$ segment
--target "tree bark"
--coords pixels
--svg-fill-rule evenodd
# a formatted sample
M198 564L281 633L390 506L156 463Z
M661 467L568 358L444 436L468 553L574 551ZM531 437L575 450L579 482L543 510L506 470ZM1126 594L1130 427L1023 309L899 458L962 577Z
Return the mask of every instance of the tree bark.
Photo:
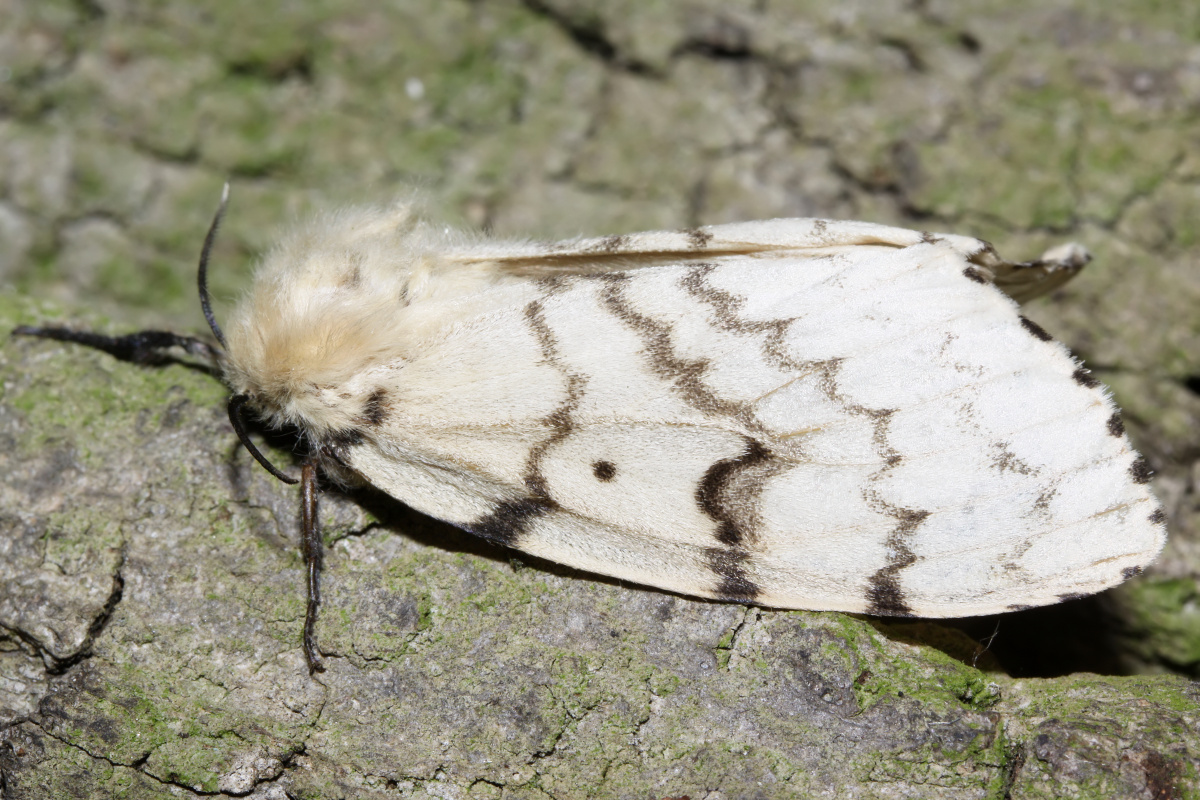
M450 2L231 5L7 2L0 99L0 326L68 323L118 332L146 326L205 331L193 292L194 260L222 181L233 175L233 205L211 269L219 305L248 281L248 262L298 213L323 203L382 201L422 185L430 212L509 235L587 235L781 216L857 218L986 237L1014 258L1074 238L1097 256L1077 280L1026 312L1081 356L1124 408L1126 428L1153 465L1173 537L1158 565L1115 593L1050 609L953 624L760 609L695 600L597 578L486 545L368 490L321 497L327 548L318 636L328 671L310 679L299 647L305 600L296 493L264 473L235 443L218 380L189 366L138 367L61 343L16 339L0 347L0 798L227 795L257 797L630 798L871 797L875 798L1200 797L1200 655L1197 461L1200 445L1200 276L1194 256L1200 212L1196 9L1033 2L881 4ZM273 437L273 459L290 467L287 437Z

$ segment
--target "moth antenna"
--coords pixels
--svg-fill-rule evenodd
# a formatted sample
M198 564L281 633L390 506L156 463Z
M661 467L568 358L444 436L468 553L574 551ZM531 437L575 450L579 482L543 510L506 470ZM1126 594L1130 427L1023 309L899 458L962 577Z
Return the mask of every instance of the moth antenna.
M199 262L197 278L200 300L203 313L215 337L223 349L228 349L226 341L222 331L216 320L211 307L211 300L207 287L207 267L211 251L222 219L228 204L230 185L226 182L223 188L221 199L204 240ZM265 466L266 462L249 444L248 447ZM279 475L272 467L268 467L274 474ZM243 436L243 444L247 440Z
M179 347L189 354L204 359L208 364L209 369L217 369L219 355L208 343L193 337L182 336L166 331L147 330L121 336L110 336L84 331L76 331L64 328L45 328L30 326L18 326L12 331L12 335L37 337L78 344L105 352L120 360L137 364L158 364L172 361L167 352L174 347Z
M244 423L242 410L249 397L244 394L238 394L230 398L228 405L228 412L231 423L241 443L256 460L269 472L284 483L296 485L299 481L287 475L274 466L257 448L250 439Z

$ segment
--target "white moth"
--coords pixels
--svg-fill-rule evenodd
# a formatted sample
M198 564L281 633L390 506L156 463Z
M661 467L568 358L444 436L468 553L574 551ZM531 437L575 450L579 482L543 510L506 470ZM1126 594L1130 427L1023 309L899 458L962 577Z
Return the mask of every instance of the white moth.
M230 323L217 360L232 391L231 419L253 453L239 418L244 404L272 425L297 425L311 453L304 468L306 546L312 579L305 641L310 667L320 668L312 635L317 599L316 468L340 481L366 481L421 512L513 548L589 571L689 595L777 607L936 617L990 614L1057 602L1117 585L1150 563L1165 543L1164 515L1147 486L1151 471L1130 445L1114 402L1063 346L1018 311L1017 302L1061 285L1088 260L1081 248L1069 245L1028 264L1005 263L984 241L855 222L785 219L547 243L491 241L430 226L402 206L348 210L311 220L267 256ZM98 344L93 334L21 328L21 332L83 341L122 355L121 347L207 349L196 340L149 332Z

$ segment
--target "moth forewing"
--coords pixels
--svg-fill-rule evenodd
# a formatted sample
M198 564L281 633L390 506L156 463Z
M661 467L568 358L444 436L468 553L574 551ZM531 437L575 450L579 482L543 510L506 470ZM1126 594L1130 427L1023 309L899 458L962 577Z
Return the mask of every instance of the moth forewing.
M272 424L296 424L310 447L301 482L309 595L304 641L310 668L319 668L315 637L320 547L316 516L316 469L367 481L413 508L505 545L583 569L690 595L781 607L940 617L984 614L1049 603L1113 586L1150 563L1164 544L1163 515L1147 486L1150 471L1131 447L1108 393L1043 329L1020 315L1012 297L1029 298L1060 284L1087 263L1081 247L1067 247L1021 265L1005 262L980 240L853 222L792 219L545 243L487 241L419 223L409 209L351 209L313 221L265 258L249 294L230 319L222 365L237 408L251 408Z

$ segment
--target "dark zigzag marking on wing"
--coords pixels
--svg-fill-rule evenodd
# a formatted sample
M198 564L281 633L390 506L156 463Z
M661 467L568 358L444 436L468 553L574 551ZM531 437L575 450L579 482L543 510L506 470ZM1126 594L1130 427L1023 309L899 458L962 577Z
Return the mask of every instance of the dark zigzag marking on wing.
M679 357L674 351L671 340L671 326L636 311L625 296L624 288L630 280L630 276L619 272L597 276L604 283L599 296L604 306L638 335L643 345L643 352L653 373L676 390L688 404L706 413L729 417L745 424L750 423L750 411L745 404L720 398L705 385L702 379L710 362L706 359L688 359Z
M759 531L762 527L760 501L761 491L770 479L787 468L789 462L772 452L764 443L749 436L743 436L744 449L738 456L718 461L711 465L697 487L694 496L701 511L717 524L712 535L723 545L733 548L749 548L753 550L759 541Z
M908 546L907 538L930 513L892 506L892 514L900 521L888 537L889 560L887 565L881 568L869 578L868 601L868 611L873 614L909 617L912 613L899 582L899 572L917 561L917 557Z
M526 461L523 479L529 497L501 503L488 514L464 527L479 536L512 547L520 548L520 539L534 520L558 509L558 505L549 495L540 463L548 450L571 434L573 427L572 414L579 405L587 379L569 370L559 355L554 335L545 319L542 300L533 300L524 309L525 318L540 346L544 360L564 376L567 384L565 400L541 422L550 432L548 436L532 447ZM542 283L549 292L555 292L561 283L549 279Z
M715 537L724 546L706 549L707 564L720 581L714 591L719 598L750 603L762 591L748 576L744 565L750 556L743 546L753 541L758 515L759 494L767 478L786 467L761 443L746 435L746 450L737 457L716 462L710 468L696 490L696 500L702 511L716 523ZM683 359L674 352L671 339L671 326L635 311L622 291L630 278L626 274L603 275L605 284L600 294L604 306L639 335L643 345L643 352L653 373L679 393L687 403L707 414L728 418L740 423L748 430L762 430L748 405L720 398L705 385L702 379L710 364L707 359Z
M681 287L696 299L708 305L712 310L712 318L717 327L730 332L754 337L755 344L760 347L766 360L784 371L803 372L811 365L795 361L787 354L784 339L790 326L795 322L797 318L787 318L768 320L746 320L738 316L745 301L742 297L715 287L707 282L707 276L718 266L713 263L706 262L695 265L686 272L680 281Z
M784 339L793 319L758 321L743 320L739 315L744 299L708 284L707 277L715 268L715 264L697 264L683 277L681 284L686 291L712 308L715 322L720 327L731 332L755 336L761 341L764 356L783 371L818 371L820 384L827 396L851 414L868 417L873 427L873 441L885 465L871 477L863 496L869 506L896 519L896 525L887 540L888 562L869 578L866 602L871 613L894 615L912 614L899 583L899 573L918 559L907 544L907 537L930 512L898 507L883 500L870 486L900 464L902 457L887 441L887 427L894 410L866 408L843 397L837 389L837 374L843 360L798 363L785 352Z
M840 394L837 387L837 373L841 365L842 359L834 359L822 365L821 387L828 397L851 414L868 417L873 427L873 442L884 463L882 468L870 476L862 491L862 497L873 510L894 518L896 523L886 542L888 562L869 578L865 600L868 613L884 615L905 616L912 613L900 584L899 573L920 559L908 545L907 538L931 512L897 506L885 501L873 486L900 464L904 458L888 442L888 428L895 409L871 409L851 402Z
M559 354L556 340L545 318L542 300L534 300L526 305L525 317L539 344L544 360L564 376L567 383L565 399L552 413L542 420L543 424L551 430L551 434L531 449L526 465L524 480L528 491L536 497L547 497L545 477L541 473L541 460L550 448L570 435L574 427L571 416L579 404L587 382L586 378L570 370Z
M545 498L523 498L518 500L500 503L489 514L463 526L468 531L487 540L512 547L519 547L520 538L534 520L558 509L557 503Z
M749 556L745 551L737 548L709 548L704 551L708 567L721 579L714 593L717 599L748 603L755 601L761 593L760 587L749 579L744 565Z
M784 338L792 320L744 320L739 315L745 299L710 285L706 279L717 265L706 263L694 266L680 282L690 294L712 307L714 323L727 331L758 337L765 357L784 371L819 371L822 388L828 397L853 415L868 417L874 429L873 437L876 448L885 463L882 468L871 476L863 497L871 507L894 518L897 522L887 540L888 562L869 578L867 602L872 613L894 615L911 615L911 610L903 595L899 579L900 571L919 560L907 543L908 538L931 512L900 507L884 501L871 486L901 463L902 457L887 441L887 428L894 410L866 408L843 397L837 389L837 374L843 360L833 359L823 362L797 362L785 352ZM981 276L967 275L974 280Z
M762 443L745 436L745 450L739 456L714 463L706 473L695 493L696 500L702 511L717 524L715 538L724 546L704 549L707 565L720 579L713 593L719 598L751 603L761 595L761 588L749 578L744 564L753 557L746 547L758 541L757 530L760 526L759 513L759 495L767 480L784 467Z

